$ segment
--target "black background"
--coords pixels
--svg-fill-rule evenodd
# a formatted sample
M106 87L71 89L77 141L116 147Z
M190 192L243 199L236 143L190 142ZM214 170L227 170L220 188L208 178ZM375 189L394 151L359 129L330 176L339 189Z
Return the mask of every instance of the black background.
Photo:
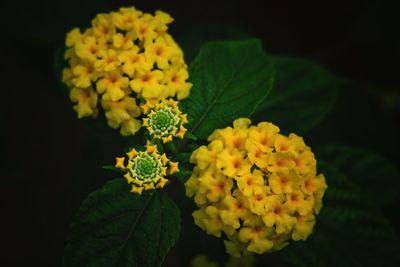
M338 104L329 117L310 133L306 142L313 143L341 143L366 147L384 156L399 166L399 130L395 127L399 122L400 87L398 62L400 58L399 33L399 5L388 1L322 1L315 3L300 1L181 1L70 1L59 1L1 2L1 49L0 56L1 74L0 78L1 136L1 213L0 241L2 245L0 260L0 266L59 266L70 219L88 192L98 187L108 174L99 171L100 182L88 185L76 191L71 178L83 169L100 168L107 160L86 165L87 151L92 137L84 122L78 121L70 103L59 88L53 68L53 52L62 43L67 30L89 22L98 11L105 11L132 4L143 11L152 12L157 9L169 12L175 19L170 31L179 40L185 40L185 35L192 35L195 27L202 24L213 25L223 31L225 26L231 31L246 29L248 34L262 39L265 48L269 53L304 57L318 62L339 76L356 81L356 86L345 89ZM395 203L384 211L398 229L400 223L395 213L399 206ZM330 128L338 129L334 135L320 136ZM114 155L108 155L111 162Z

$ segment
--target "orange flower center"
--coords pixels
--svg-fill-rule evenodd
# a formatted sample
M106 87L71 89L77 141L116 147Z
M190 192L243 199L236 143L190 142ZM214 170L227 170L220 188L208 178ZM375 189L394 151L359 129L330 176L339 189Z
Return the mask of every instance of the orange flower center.
M164 53L164 49L161 47L157 47L155 50L155 54L158 56L162 56Z
M141 79L143 82L148 82L151 78L152 77L148 74L146 74L142 76Z

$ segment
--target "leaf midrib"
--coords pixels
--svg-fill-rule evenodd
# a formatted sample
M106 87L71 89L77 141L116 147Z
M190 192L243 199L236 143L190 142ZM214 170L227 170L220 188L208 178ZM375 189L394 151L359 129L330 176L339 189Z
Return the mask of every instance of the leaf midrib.
M230 78L222 87L214 99L208 107L207 107L205 111L200 117L195 124L191 129L192 132L194 133L196 129L200 124L205 117L210 111L213 106L214 106L221 96L223 92L224 92L228 85L230 85L239 69L243 66L244 62L245 61L241 62L240 67L237 67L232 74ZM205 80L204 77L204 72L203 70L201 71L202 75L202 83L203 85ZM202 65L204 64L202 61Z
M160 241L162 233L162 226L164 219L164 203L165 202L161 201L160 212L160 218L159 229L158 233L159 233L157 237L156 250L156 256L155 260L157 260L159 254L160 248Z
M133 233L144 212L149 204L153 198L154 194L155 191L152 191L148 199L146 201L142 209L140 210L136 220L135 221L132 225L126 239L125 240L117 250L117 251L125 249L125 248ZM122 259L121 252L119 257L118 262Z

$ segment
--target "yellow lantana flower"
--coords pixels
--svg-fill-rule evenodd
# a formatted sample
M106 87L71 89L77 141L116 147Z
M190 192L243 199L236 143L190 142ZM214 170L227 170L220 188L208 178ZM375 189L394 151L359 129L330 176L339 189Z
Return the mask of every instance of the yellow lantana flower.
M112 22L112 14L97 14L95 18L92 21L92 26L93 34L103 42L106 42L111 41L112 37L116 32L116 28L114 24Z
M68 64L63 73L63 81L73 92L71 98L76 104L74 108L78 113L79 118L97 115L97 100L98 98L104 107L104 101L111 101L117 103L127 98L136 102L134 108L139 104L137 99L141 98L154 103L162 99L173 98L180 100L188 97L192 85L186 81L189 77L182 50L168 33L168 24L172 23L173 19L169 14L157 10L154 15L142 12L132 7L123 7L115 12L97 14L93 20L90 27L82 31L76 27L67 33L65 43L67 48L64 57ZM109 119L108 109L106 115L109 125L114 128L120 128L123 135L132 135L140 129L137 122L141 112L128 112L130 118L118 119ZM88 98L81 89L88 89L92 95ZM107 107L112 105L108 102Z
M286 196L284 194L268 196L265 205L265 213L262 217L264 224L269 227L275 226L276 230L276 234L288 233L293 226L295 222L295 218L290 215L290 210L286 203Z
M222 232L228 235L232 235L236 229L228 225L224 224L221 217L221 212L222 210L215 206L210 205L194 212L193 215L196 224L201 228L207 232L207 234L213 235L217 237L221 237Z
M115 167L120 169L125 172L124 177L128 183L132 186L131 192L141 194L143 190L151 190L164 187L168 181L167 176L180 170L171 167L176 163L169 160L165 154L160 154L157 149L157 146L147 142L145 151L138 151L133 148L127 153L125 157L117 157L116 160Z
M140 73L135 79L130 80L130 88L139 95L144 97L146 99L158 99L163 98L163 92L166 91L166 87L161 81L163 80L164 74L161 70L154 70L152 71Z
M225 177L225 176L219 173L216 173L212 171L208 171L210 172L205 172L202 176L197 179L202 187L199 193L205 195L207 200L212 203L217 202L221 200L226 196L231 194L231 191L233 186L233 182Z
M70 92L70 98L72 102L76 103L75 107L74 105L74 110L78 113L78 117L81 118L89 116L96 117L98 113L98 111L96 107L97 105L97 95L95 91L91 88L79 89L81 88L73 88Z
M243 243L248 243L247 250L250 252L261 254L266 251L273 247L273 242L267 237L271 237L274 233L274 229L270 227L265 226L258 216L254 216L244 222L242 227L239 232L239 240Z
M118 59L118 52L112 49L107 49L109 50L101 50L99 53L99 59L97 59L94 63L95 69L99 72L110 72L116 70L121 63Z
M218 237L225 235L225 245L227 253L236 256L248 253L255 253L260 254L270 251L282 249L291 240L305 240L312 232L315 222L315 218L322 206L322 199L327 187L323 174L317 175L315 158L309 147L305 144L302 138L294 134L287 136L279 134L279 128L271 123L262 122L252 127L250 119L239 119L234 121L233 126L216 130L208 138L209 144L201 146L192 153L190 160L195 166L192 175L185 184L187 197L193 197L196 204L200 209L194 212L193 216L197 225L208 233Z
M129 79L126 77L124 77L120 71L113 71L105 74L102 78L98 80L96 85L97 91L98 93L103 94L102 100L103 99L105 100L118 101L123 98L126 94L126 90L124 90L128 88Z
M242 152L236 149L224 149L217 157L216 166L223 174L229 177L232 177L238 175L242 175L248 172L251 166L251 164L249 160L245 158Z
M222 202L223 209L221 212L221 218L224 223L236 229L240 228L240 220L244 221L250 218L251 213L248 209L249 203L248 199L244 196L240 190L235 190L232 195L227 195Z
M298 214L295 214L295 215L297 222L294 226L294 228L292 234L292 239L296 241L297 240L306 240L308 236L312 233L313 228L315 224L315 217L313 214L309 213L308 215L302 216Z
M71 79L73 85L77 87L78 88L86 88L90 87L92 82L96 81L98 79L98 75L90 64L76 64L72 69L72 73L75 77Z
M106 46L103 42L103 40L99 40L95 37L88 34L89 35L84 35L84 37L76 42L74 46L74 48L77 58L78 56L77 61L88 62L92 63L96 61L99 55L99 52L105 50Z
M135 20L138 20L143 13L141 11L137 10L133 7L121 7L119 11L120 12L116 12L112 13L112 17L113 23L118 29L126 31L133 29Z
M113 46L117 49L127 50L137 46L134 45L135 33L134 31L130 31L124 34L120 33L114 34L113 39Z
M237 185L241 192L246 196L251 196L261 194L263 190L264 184L264 178L262 172L258 170L254 170L253 172L243 173L245 174L235 176L234 180L235 179L237 183Z
M198 168L202 169L203 170L207 169L210 166L212 166L216 164L217 157L218 155L224 148L223 142L219 140L214 140L207 145L209 146L202 146L197 149L191 154L190 161L192 163L196 163Z
M139 120L135 119L140 113L140 108L136 104L136 102L134 98L126 96L118 101L114 101L102 99L101 104L105 111L105 115L108 121L109 126L115 129L121 128L120 132L124 136L131 135L138 131L141 127L141 124Z
M140 74L141 73L148 72L151 70L152 66L145 59L144 55L141 53L139 53L139 49L137 46L133 46L133 47L127 50L120 53L118 57L118 58L122 63L122 71L131 78L136 76Z
M186 82L186 81L189 77L189 73L188 73L187 69L183 68L171 68L165 71L164 80L169 90L169 96L172 96L177 95L177 99L180 100L185 98L189 96L189 93L191 88L191 84Z

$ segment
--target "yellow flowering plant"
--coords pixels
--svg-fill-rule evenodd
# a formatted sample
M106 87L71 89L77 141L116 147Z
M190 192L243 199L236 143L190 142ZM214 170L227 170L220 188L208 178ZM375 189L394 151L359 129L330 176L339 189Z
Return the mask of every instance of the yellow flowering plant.
M64 266L135 266L148 267L161 266L174 243L183 266L230 266L266 266L275 261L288 262L297 266L345 266L349 262L369 263L358 259L361 254L345 255L342 260L330 255L330 250L368 246L385 255L382 249L388 239L386 222L381 215L372 203L394 198L395 192L382 197L360 180L349 180L347 176L365 177L371 184L376 180L364 169L352 172L339 159L345 157L333 147L320 149L307 131L320 122L333 106L340 80L318 65L305 60L271 56L265 52L260 41L256 39L208 42L201 46L196 58L187 67L182 50L168 31L173 18L165 12L145 13L133 7L124 7L116 11L96 15L87 29L74 28L66 35L62 78L78 117L104 118L109 126L120 131L122 144L114 146L114 137L105 136L98 148L109 145L114 148L104 156L110 164L103 167L119 176L88 196L74 218L65 250ZM381 230L372 244L368 232L372 224ZM364 160L365 154L343 149L348 161L352 153ZM203 254L195 258L199 251L213 253L217 261L210 261ZM359 235L355 239L349 232Z

